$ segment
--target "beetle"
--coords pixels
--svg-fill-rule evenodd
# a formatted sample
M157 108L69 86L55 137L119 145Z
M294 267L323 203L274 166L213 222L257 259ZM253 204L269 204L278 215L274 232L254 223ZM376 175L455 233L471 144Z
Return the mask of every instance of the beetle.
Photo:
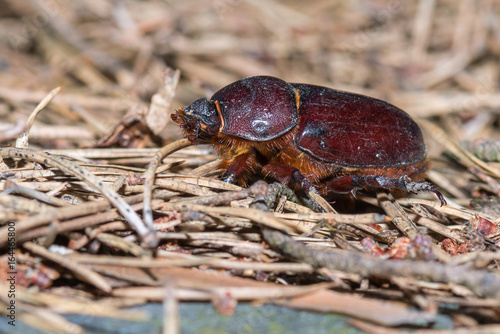
M392 191L400 189L409 192L434 192L443 205L447 202L435 186L424 180L427 167L426 148L421 130L414 120L402 110L384 101L370 97L314 85L287 82L271 76L254 76L239 80L220 89L210 99L204 98L197 99L189 106L180 108L170 116L183 130L190 141L196 142L200 139L209 140L220 155L225 172L222 179L227 182L245 184L251 175L260 172L267 177L271 177L285 184L295 183L307 191L314 189L324 195L329 193L354 194L359 189L383 188Z

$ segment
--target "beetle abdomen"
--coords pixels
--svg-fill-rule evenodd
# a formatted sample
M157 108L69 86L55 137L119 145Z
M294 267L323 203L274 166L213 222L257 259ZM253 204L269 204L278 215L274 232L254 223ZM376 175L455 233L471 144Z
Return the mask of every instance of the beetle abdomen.
M408 114L396 107L383 101L361 95L334 90L324 87L301 84L292 84L300 93L300 120L295 140L299 148L317 158L337 165L351 167L394 167L414 164L424 159L426 155L426 149L421 130Z
M298 113L295 93L291 84L277 78L266 76L258 76L240 80L221 89L212 96L211 101L219 101L224 124L221 133L231 135L253 141L267 141L282 135L297 125L298 121Z

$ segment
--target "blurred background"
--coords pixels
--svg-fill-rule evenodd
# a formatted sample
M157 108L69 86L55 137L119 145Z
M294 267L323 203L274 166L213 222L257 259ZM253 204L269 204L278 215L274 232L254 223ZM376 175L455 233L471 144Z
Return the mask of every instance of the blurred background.
M37 116L30 134L30 147L48 149L73 149L95 145L134 148L163 145L181 137L178 127L170 121L170 113L200 97L211 96L215 91L243 77L258 75L273 75L288 81L315 84L364 94L385 100L407 111L423 126L432 163L428 179L438 186L449 199L449 208L455 204L472 205L478 212L489 213L492 221L500 216L500 184L500 141L478 142L478 138L499 139L500 77L500 0L351 0L282 1L274 0L119 0L109 1L87 0L0 0L0 145L11 144L14 140L6 140L9 131L21 133L26 120L38 104L53 88L62 87L50 104ZM442 309L445 314L456 312L454 321L467 326L477 324L474 317L493 324L499 315L487 309L475 312L474 307L483 307L481 299L469 304L471 292L461 292L454 283L447 296L453 297ZM459 143L465 140L476 144L476 153L484 153L486 147L496 156L484 160L497 162L487 163L474 161L464 154L456 160L446 159L442 153L449 150L457 156L460 151ZM410 305L434 312L441 299L413 299L414 286L402 287L401 298L389 293L380 297L400 301L411 298ZM216 159L205 146L190 156L172 159L172 164L187 160L180 168L193 168ZM155 149L135 160L121 155L111 162L144 167L150 161ZM472 233L471 250L489 249L493 243ZM191 323L204 325L199 313L212 320L212 313L188 311L195 318ZM490 262L475 265L498 270L498 256ZM453 255L470 251L459 248L457 243L445 251ZM155 109L156 120L144 122L142 116ZM438 208L435 199L438 222L449 221ZM466 297L462 308L455 307L456 296ZM465 217L453 220L455 231L459 230ZM157 136L151 132L151 125L163 129ZM495 195L490 203L482 199L486 193ZM118 180L123 185L128 168ZM284 318L287 324L297 330L295 323ZM180 74L178 85L174 84L176 72ZM87 242L86 235L82 233L80 241ZM475 197L479 199L476 205L470 200ZM436 243L445 238L438 234ZM436 296L446 295L437 289ZM170 100L169 90L176 95ZM461 314L472 309L468 316ZM299 319L294 313L290 318Z
M287 81L311 83L365 94L386 100L402 108L415 117L432 119L458 140L494 135L499 106L500 2L492 0L350 1L202 0L180 1L10 0L4 0L0 12L0 126L14 123L20 116L29 114L37 103L53 88L61 86L62 90L46 111L39 115L31 136L32 143L55 148L67 148L94 143L128 112L147 108L153 95L163 84L164 73L169 68L180 70L181 77L171 111L200 97L207 96L224 86L243 77L263 74L277 76ZM163 135L166 140L181 134L170 123Z

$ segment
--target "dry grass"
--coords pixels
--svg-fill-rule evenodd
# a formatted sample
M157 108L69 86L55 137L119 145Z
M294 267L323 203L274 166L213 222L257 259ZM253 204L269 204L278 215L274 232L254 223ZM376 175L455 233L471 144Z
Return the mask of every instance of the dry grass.
M426 333L439 314L447 314L462 332L497 332L500 313L499 233L500 207L499 127L500 9L498 1L421 0L417 2L389 1L263 1L223 0L102 2L86 0L76 2L12 0L0 8L0 147L0 210L1 284L7 290L8 271L16 270L16 317L42 330L83 332L83 328L69 324L61 315L79 313L100 316L144 320L144 315L120 309L150 301L165 302L170 332L174 332L177 301L210 300L221 313L232 314L237 301L264 301L295 308L345 314L355 318L351 324L371 333L391 333L389 327L408 326ZM449 203L441 208L434 197L409 195L395 200L388 193L360 194L355 205L330 204L317 198L327 213L318 213L278 195L276 212L265 212L251 201L269 189L265 182L244 189L221 182L217 158L206 145L189 146L168 116L174 110L241 78L261 74L274 75L291 82L315 83L385 99L409 112L424 128L432 167L427 178L441 188ZM15 268L9 268L9 226L16 231ZM3 314L11 299L3 292L0 299Z

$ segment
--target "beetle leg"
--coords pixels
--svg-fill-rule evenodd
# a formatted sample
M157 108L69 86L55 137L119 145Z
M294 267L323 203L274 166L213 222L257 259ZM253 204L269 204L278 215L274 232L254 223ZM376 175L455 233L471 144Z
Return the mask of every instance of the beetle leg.
M314 191L314 187L308 179L302 175L302 173L296 168L290 166L278 164L266 164L262 169L262 173L267 177L271 177L277 180L281 183L286 185L290 185L290 183L295 183L307 193Z
M298 184L300 185L300 186L306 193L307 194L312 191L315 191L315 189L309 180L305 177L302 174L298 169L294 168L292 169L294 169L292 173L292 180Z
M301 191L305 191L305 197L301 197L301 201L308 207L314 211L321 212L325 212L321 205L317 203L315 199L310 195L311 192L318 193L317 191L310 181L296 168L287 165L277 164L271 164L273 163L265 165L262 169L262 173L267 177L271 177L275 179L286 186L290 186L291 187L296 186L295 190Z
M428 182L413 182L408 176L404 176L397 179L378 176L353 176L353 184L358 185L364 185L382 188L390 190L397 189L401 189L406 191L415 193L424 192L433 192L437 196L441 203L441 206L446 205L446 201L443 196L439 191L437 187Z
M345 176L340 176L329 181L327 186L329 190L340 193L344 192L352 191L353 189L360 188L365 186L390 190L400 189L409 192L417 193L422 192L434 192L439 199L442 205L446 205L446 201L443 196L435 186L428 182L413 182L409 177L405 176L398 178L389 178L381 176L371 175L363 175L359 176L353 175L349 175Z
M328 180L326 184L327 191L331 191L336 193L345 194L351 193L355 197L358 185L354 180L354 175L346 175L344 176L335 177Z
M279 182L285 185L287 185L291 182L292 174L295 168L289 166L276 164L267 164L262 168L262 172L266 177L270 177L275 179Z
M432 192L437 196L441 203L441 206L446 205L447 203L444 197L441 193L437 188L437 187L432 184L428 182L412 182L407 176L404 181L404 185L407 191L416 193L421 192Z
M405 187L408 179L407 177L396 178L398 179L383 177L384 176L366 175L358 176L354 175L352 178L352 185L359 187L366 186L385 189L389 190L400 189L404 190L408 192L409 190Z
M225 182L234 184L238 182L239 178L248 170L248 168L252 166L255 161L255 154L249 152L238 155L231 160L228 165L224 174L223 175L221 180Z

